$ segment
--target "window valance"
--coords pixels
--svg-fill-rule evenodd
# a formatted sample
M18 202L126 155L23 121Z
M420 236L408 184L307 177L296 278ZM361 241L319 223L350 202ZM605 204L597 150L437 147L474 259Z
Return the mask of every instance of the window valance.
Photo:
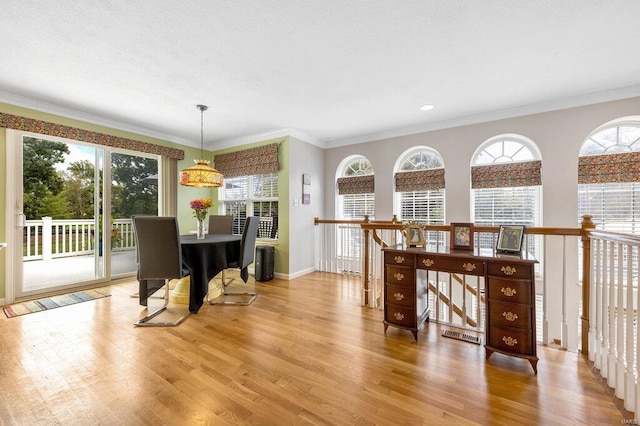
M472 189L511 187L534 186L541 185L541 161L535 161L497 164L489 165L475 166L471 168Z
M234 177L261 174L277 173L279 169L278 154L278 144L276 143L238 151L215 155L214 160L215 168L219 171L226 177Z
M35 119L3 113L0 113L0 127L58 137L117 148L121 148L138 152L160 155L167 158L179 160L184 159L184 150L177 149L110 135L105 134Z
M439 168L437 169L433 169L419 170L407 172L399 172L395 174L395 188L396 192L424 191L427 190L436 190L445 188L445 168Z
M375 192L374 179L374 175L358 175L356 176L344 177L338 178L337 182L338 192L339 195L356 194L366 194Z
M640 182L640 152L628 152L626 153L603 155L585 156L579 157L578 174L578 184L636 182Z

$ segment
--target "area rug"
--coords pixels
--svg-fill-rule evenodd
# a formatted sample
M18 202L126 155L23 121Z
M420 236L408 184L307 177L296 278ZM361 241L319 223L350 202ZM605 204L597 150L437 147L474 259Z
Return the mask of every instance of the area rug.
M111 296L107 290L98 288L64 295L54 296L47 298L10 305L3 307L4 314L9 318L52 309L88 301Z

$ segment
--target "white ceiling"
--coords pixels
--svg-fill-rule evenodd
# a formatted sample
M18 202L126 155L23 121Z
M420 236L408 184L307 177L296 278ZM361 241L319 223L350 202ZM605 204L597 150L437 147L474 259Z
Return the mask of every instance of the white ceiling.
M196 146L200 145L200 114L195 105L209 105L204 117L205 147L215 149L287 132L321 146L329 147L443 127L640 95L640 1L636 0L246 0L93 0L3 0L0 9L0 101ZM422 104L435 104L433 111L419 111Z

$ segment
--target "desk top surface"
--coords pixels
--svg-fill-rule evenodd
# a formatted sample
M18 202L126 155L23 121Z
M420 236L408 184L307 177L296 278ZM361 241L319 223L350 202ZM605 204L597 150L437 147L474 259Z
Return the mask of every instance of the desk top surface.
M435 254L461 258L463 257L487 260L510 260L514 261L536 263L538 262L532 254L526 251L519 253L509 254L499 253L494 249L480 249L476 247L474 250L466 250L452 249L448 246L444 245L427 245L424 247L407 247L404 243L402 243L382 249L384 251L401 251L409 253L422 254Z

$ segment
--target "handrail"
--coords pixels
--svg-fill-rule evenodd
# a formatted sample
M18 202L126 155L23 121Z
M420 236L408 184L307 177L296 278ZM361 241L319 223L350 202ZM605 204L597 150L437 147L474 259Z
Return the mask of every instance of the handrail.
M587 362L592 364L609 386L615 389L615 395L624 401L625 410L640 412L640 379L636 376L640 368L640 330L637 326L640 302L640 235L596 229L591 216L584 214L579 227L527 227L525 231L527 248L532 249L540 262L536 270L536 278L539 284L540 312L542 316L535 319L543 344L556 346L560 349L579 349ZM323 248L319 265L330 266L326 270L344 273L355 259L359 259L358 270L362 277L361 286L363 305L379 308L385 302L381 296L383 286L384 264L380 255L380 249L404 240L403 232L406 224L395 217L389 221L355 220L315 220L315 225L326 224L331 232L323 234L326 238L319 247ZM442 277L432 271L426 271L429 288L435 302L435 321L465 327L469 326L481 332L482 322L478 307L484 304L484 293L465 278L451 273ZM418 225L426 232L427 244L449 244L451 225ZM501 227L497 226L474 226L477 246L488 248L495 244L495 238ZM473 306L469 316L465 305L467 295ZM325 250L337 241L344 245L334 250ZM355 239L351 237L358 227L361 233ZM581 270L574 269L581 264Z
M582 239L583 253L583 271L582 275L583 287L582 314L581 318L582 324L581 337L583 356L588 356L589 293L590 281L589 269L590 265L590 232L604 232L594 230L595 226L591 220L591 216L585 215L580 227L529 227L525 228L525 234L532 235L570 237L576 237ZM367 217L362 220L352 220L320 219L316 217L314 221L314 225L325 224L360 226L364 236L364 252L369 253L369 236L371 235L373 241L381 247L385 247L388 245L379 234L380 231L402 231L405 224L394 215L391 220L371 220ZM365 255L362 274L365 304L369 303L368 298L370 287L369 277L370 273L369 256ZM426 231L450 232L450 225L426 225L419 225ZM475 233L489 233L498 234L500 226L474 226ZM632 237L622 234L606 232L607 238L616 238L620 241L639 241ZM596 236L605 234L592 234Z

